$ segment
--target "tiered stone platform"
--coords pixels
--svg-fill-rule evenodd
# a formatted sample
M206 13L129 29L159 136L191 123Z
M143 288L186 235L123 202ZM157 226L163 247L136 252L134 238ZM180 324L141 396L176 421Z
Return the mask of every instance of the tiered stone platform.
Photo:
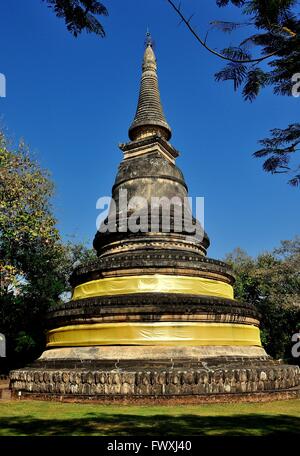
M268 357L261 345L258 313L253 305L234 299L233 287L235 279L230 267L223 262L205 257L210 241L201 224L192 214L191 206L186 205L188 190L182 172L174 163L180 153L170 144L171 130L164 116L159 96L155 57L150 41L145 50L140 93L136 115L129 131L130 143L120 145L123 155L112 190L112 202L108 216L102 223L95 236L94 245L99 259L89 264L76 267L70 280L73 288L72 300L67 303L60 303L48 313L47 349L32 366L11 372L11 386L14 396L31 397L76 400L153 400L160 401L235 400L255 400L296 396L300 382L300 368L279 363ZM132 217L149 222L146 228L134 230L129 228ZM171 203L168 211L164 211L160 203L161 199ZM123 201L124 193L130 204L124 207ZM179 221L182 229L177 231Z
M300 369L296 366L281 364L267 356L262 348L251 349L251 357L248 348L216 347L211 348L199 347L183 347L179 349L166 347L110 347L97 348L55 349L44 353L42 357L31 366L25 369L11 372L12 387L16 395L20 390L23 395L53 399L58 398L88 400L141 400L155 398L168 401L185 401L189 395L191 401L213 401L240 400L240 394L246 394L245 400L267 400L298 397L299 391L296 387L300 385Z

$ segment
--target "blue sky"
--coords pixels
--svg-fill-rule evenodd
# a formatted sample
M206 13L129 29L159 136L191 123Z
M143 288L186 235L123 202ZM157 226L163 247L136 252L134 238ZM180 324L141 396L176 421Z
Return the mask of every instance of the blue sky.
M63 20L57 19L42 1L9 0L0 2L0 72L5 74L7 82L7 98L0 98L1 124L14 142L23 137L43 167L49 168L56 186L54 206L59 228L64 238L91 242L96 230L96 201L100 196L109 195L122 154L117 145L128 140L127 131L135 112L138 93L145 33L148 25L155 42L155 50L158 62L160 89L166 117L173 130L172 144L182 153L176 164L183 170L191 196L205 196L205 227L212 241L208 256L221 258L238 245L253 255L278 245L280 240L294 237L300 231L299 190L288 186L284 175L271 176L262 171L262 163L250 155L258 148L257 140L267 136L270 128L283 127L299 119L300 98L275 97L268 88L253 104L245 103L239 94L234 93L230 83L215 83L213 74L222 67L222 62L202 49L178 19L165 0L134 0L122 1L102 0L109 10L110 16L102 20L108 36L104 39L85 34L75 39L67 32ZM239 10L232 8L218 9L213 1L187 0L183 3L187 14L196 13L192 21L204 35L210 21L216 19L239 19ZM209 41L213 47L220 48L238 41L241 36L230 36L211 31Z

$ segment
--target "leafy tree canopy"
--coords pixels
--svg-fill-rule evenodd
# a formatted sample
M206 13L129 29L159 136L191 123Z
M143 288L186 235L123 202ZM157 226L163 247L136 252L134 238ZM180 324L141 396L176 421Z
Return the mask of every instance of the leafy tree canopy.
M97 16L107 16L108 12L105 6L100 2L96 0L42 0L47 3L48 7L53 10L57 17L64 18L68 31L76 37L84 31L88 33L95 33L101 37L105 37L105 31Z
M245 19L240 22L212 21L211 26L227 33L231 33L238 29L245 27L249 32L248 36L234 46L229 46L218 51L209 47L206 40L202 39L182 12L180 4L176 5L174 0L167 0L191 32L201 45L218 57L229 61L225 67L215 74L216 81L232 81L234 90L241 89L244 100L252 102L264 87L272 87L274 94L287 96L300 95L296 85L300 80L299 62L300 58L300 20L297 0L216 0L218 7L233 5L240 8ZM260 141L262 148L253 154L256 158L265 158L263 166L264 170L273 174L280 173L285 173L289 175L288 183L293 186L300 185L300 165L294 162L294 153L299 150L300 138L300 123L295 123L283 128L275 128L271 130L271 136Z
M235 292L236 298L254 304L261 314L262 341L266 348L267 352L276 358L290 357L291 343L291 338L293 334L300 331L300 236L292 240L282 241L280 247L271 252L266 252L255 258L250 257L242 249L236 249L224 259L232 265L236 275Z
M25 364L38 356L44 348L46 315L49 308L60 300L63 293L70 290L68 280L75 260L85 261L96 255L85 246L80 244L62 243L56 226L56 220L52 213L51 200L54 191L48 172L40 168L39 164L32 159L28 149L22 142L15 151L10 148L4 135L0 132L0 294L0 332L5 334L7 339L9 363Z

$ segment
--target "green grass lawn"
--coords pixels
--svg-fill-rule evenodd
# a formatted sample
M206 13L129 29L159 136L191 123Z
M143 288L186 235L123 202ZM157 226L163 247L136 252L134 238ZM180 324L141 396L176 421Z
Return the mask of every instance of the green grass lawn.
M15 436L20 435L33 436L55 436L59 435L70 436L95 436L99 435L112 436L162 435L166 436L199 435L221 435L226 436L239 435L262 436L287 433L300 434L300 400L285 401L264 403L217 404L170 406L140 406L64 403L33 401L0 401L0 436Z

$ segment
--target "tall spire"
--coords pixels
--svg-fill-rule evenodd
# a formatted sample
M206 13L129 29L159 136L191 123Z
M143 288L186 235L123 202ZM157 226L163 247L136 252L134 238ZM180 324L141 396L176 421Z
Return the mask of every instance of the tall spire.
M129 129L129 137L132 141L138 139L155 134L159 134L167 140L171 139L171 130L165 118L161 102L158 84L156 59L153 49L152 40L149 31L147 31L146 38L146 47L143 60L141 82L137 110L133 121Z

